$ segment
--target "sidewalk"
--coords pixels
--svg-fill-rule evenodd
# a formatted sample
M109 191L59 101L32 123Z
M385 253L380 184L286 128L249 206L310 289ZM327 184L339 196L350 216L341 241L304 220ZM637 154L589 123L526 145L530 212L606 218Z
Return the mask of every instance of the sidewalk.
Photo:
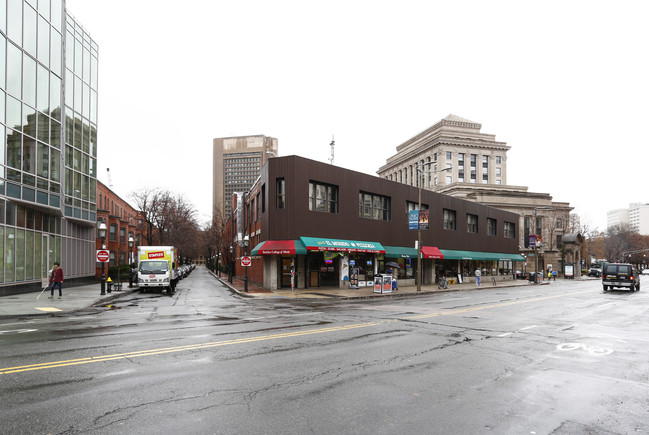
M114 300L138 290L137 286L130 289L126 287L121 291L113 291L102 296L100 292L100 283L88 285L63 288L63 298L58 300L58 291L55 291L54 299L47 299L50 294L49 289L40 295L36 292L0 297L0 319L24 316L51 315L69 314L99 304L108 304ZM358 299L382 297L414 296L435 293L479 289L473 283L450 285L448 289L441 290L434 286L428 285L422 287L421 292L417 292L416 286L402 287L397 291L390 293L374 293L373 287L362 287L358 289L318 288L293 290L287 289L272 291L266 290L249 282L247 293L244 289L245 285L243 280L235 279L231 285L227 280L227 276L218 277L212 273L214 277L239 296L252 298L335 299ZM480 288L484 289L533 286L527 280L511 280L497 281L497 287L493 285L485 279L483 284ZM540 285L550 284L545 280Z
M0 318L10 318L22 316L68 314L98 304L109 304L111 301L138 290L137 287L129 289L128 282L122 291L113 291L102 296L99 283L95 284L72 287L63 287L63 298L58 299L58 290L56 290L53 300L47 298L51 295L48 288L42 294L35 292L0 297Z
M449 285L448 289L439 289L437 285L424 285L419 293L416 286L400 287L398 291L394 291L390 293L374 293L374 287L361 287L357 289L341 288L322 288L300 289L282 289L269 291L249 283L247 293L244 289L245 285L244 281L234 278L232 284L228 282L226 274L217 279L233 292L243 297L258 298L301 298L359 299L379 297L414 296L425 294L469 290L520 287L534 286L534 284L526 280L507 280L497 281L497 285L493 286L492 281L484 280L481 286L477 287L474 283L457 284ZM549 281L543 281L538 285L548 285Z

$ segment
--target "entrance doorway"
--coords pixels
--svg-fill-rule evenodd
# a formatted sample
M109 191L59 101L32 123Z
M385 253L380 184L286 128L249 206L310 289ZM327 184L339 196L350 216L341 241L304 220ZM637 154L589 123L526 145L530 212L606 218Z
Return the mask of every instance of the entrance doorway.
M281 268L280 275L281 273L280 284L280 288L291 288L291 271L292 257L281 257Z

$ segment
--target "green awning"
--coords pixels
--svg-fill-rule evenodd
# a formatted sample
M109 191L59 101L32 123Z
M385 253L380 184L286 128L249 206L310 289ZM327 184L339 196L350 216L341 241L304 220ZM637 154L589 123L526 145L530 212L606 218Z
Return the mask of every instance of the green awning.
M403 247L388 246L384 246L385 250L385 258L417 258L417 249L413 248Z
M251 256L264 255L306 255L306 249L300 240L270 240L259 243L252 251Z
M481 252L469 251L450 250L440 249L444 256L444 260L475 260L498 261L526 261L520 254L502 253Z
M384 253L385 251L384 247L379 242L358 241L334 239L326 239L310 237L300 237L300 241L305 245L307 251L331 251L350 252L373 253Z

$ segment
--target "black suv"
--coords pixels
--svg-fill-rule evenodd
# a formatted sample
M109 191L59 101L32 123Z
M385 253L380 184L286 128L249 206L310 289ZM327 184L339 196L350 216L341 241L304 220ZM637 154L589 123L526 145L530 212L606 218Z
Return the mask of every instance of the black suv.
M638 272L634 270L633 266L629 264L613 263L611 264L606 264L603 269L602 274L603 291L607 291L616 287L627 288L632 291L640 291L640 281Z

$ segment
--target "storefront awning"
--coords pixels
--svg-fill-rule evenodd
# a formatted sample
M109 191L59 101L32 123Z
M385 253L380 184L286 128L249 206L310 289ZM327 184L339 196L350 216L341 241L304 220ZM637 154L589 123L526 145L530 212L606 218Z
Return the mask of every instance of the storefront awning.
M385 249L379 242L357 241L335 239L326 239L310 237L300 237L300 241L305 245L307 251L331 251L350 252L373 253L385 253Z
M422 258L429 259L444 259L445 255L436 247L424 246L422 246Z
M385 250L385 258L417 258L417 249L413 248L404 247L384 246Z
M251 254L252 256L263 255L306 255L306 248L300 240L268 240L260 243L252 250Z
M443 249L439 251L444 255L444 259L449 260L475 260L498 261L526 261L520 254L499 253L481 252L468 251L448 250Z

